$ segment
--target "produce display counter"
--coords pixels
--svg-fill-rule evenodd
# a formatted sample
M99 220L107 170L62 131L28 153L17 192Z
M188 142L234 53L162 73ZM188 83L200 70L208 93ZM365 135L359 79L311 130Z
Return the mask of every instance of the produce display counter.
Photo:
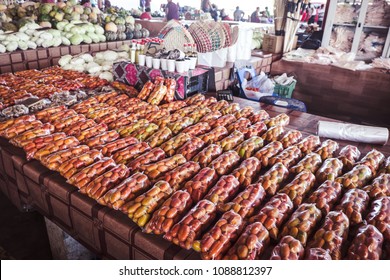
M364 71L353 71L328 65L323 65L280 60L272 64L271 74L276 75L284 73L292 73L298 81L292 98L304 101L310 113L322 115L350 122L364 123L377 125L390 126L390 112L386 104L390 103L390 74L380 69L375 69Z
M200 259L199 254L192 250L185 250L163 239L162 237L143 233L140 228L121 212L100 205L94 200L78 192L76 188L66 183L64 179L58 173L50 171L35 160L27 162L24 151L11 145L5 139L0 139L0 185L1 189L15 205L21 209L32 208L51 220L66 232L95 253L104 258L115 259ZM316 133L317 121L329 119L318 116L263 104L235 97L235 102L239 103L241 108L250 105L257 111L264 108L272 117L284 112L291 118L288 128L300 130L304 136ZM366 144L343 141L339 141L340 148L348 144L356 145L363 155L374 148L380 151L386 156L390 156L390 144L383 146L374 146Z
M9 53L0 54L0 74L7 73L14 73L14 72L32 69L41 69L56 65L61 57L68 54L75 55L85 53L93 54L99 52L111 49L115 49L124 44L130 44L132 40L126 40L122 41L117 41L89 44L84 44L72 46L64 46L45 48L38 48L34 50L28 50L24 51L20 50Z

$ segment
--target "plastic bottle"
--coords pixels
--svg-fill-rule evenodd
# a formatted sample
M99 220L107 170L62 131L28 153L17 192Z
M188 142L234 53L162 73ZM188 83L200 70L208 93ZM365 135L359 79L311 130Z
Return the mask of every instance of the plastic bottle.
M135 55L135 63L138 64L139 62L139 56L141 48L140 44L137 43Z
M130 54L130 61L133 63L137 62L135 61L136 53L136 45L133 41Z

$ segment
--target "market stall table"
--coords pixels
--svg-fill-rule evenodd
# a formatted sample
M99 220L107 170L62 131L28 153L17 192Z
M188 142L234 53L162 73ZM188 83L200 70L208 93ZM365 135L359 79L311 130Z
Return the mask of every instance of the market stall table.
M199 259L200 255L192 250L185 250L165 240L160 236L146 234L123 213L100 205L94 200L78 192L76 188L68 184L58 173L48 170L37 161L27 161L22 150L11 145L4 139L0 139L0 183L1 189L15 205L22 209L33 208L56 224L66 232L99 256L111 259ZM235 98L235 102L239 103L241 107L251 106L256 110L265 109L272 117L284 112L291 118L288 128L300 130L304 136L311 134L316 134L316 128L319 120L331 120L322 117L246 100L239 98ZM380 146L336 140L340 143L340 148L348 144L356 145L363 154L374 148L380 151L386 156L390 156L390 144Z

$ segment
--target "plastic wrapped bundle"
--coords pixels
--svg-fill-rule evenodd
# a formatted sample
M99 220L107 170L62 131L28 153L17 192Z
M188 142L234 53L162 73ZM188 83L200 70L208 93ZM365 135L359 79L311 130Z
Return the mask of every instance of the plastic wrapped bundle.
M222 212L226 212L231 210L240 215L244 219L247 217L252 215L255 211L261 204L265 197L265 192L261 185L262 184L252 184L247 187L240 193L230 202L226 203L222 203L217 206L218 211Z
M383 174L385 173L390 174L390 157L388 157L383 164L383 165L380 170L379 173L379 174Z
M382 233L385 240L390 241L390 197L382 197L372 202L371 209L369 213L366 218L367 223L373 225Z
M370 185L363 187L363 190L367 192L371 199L374 199L382 197L390 196L390 174L382 174L373 180L373 181Z
M338 143L332 140L329 139L325 141L321 144L321 146L314 152L320 155L323 161L324 160L333 157L333 155L336 151L338 149L339 145Z
M239 183L237 179L231 175L226 175L221 177L215 185L209 191L206 195L204 199L208 200L217 205L223 203L224 203L232 198L237 192L239 188Z
M300 241L290 236L285 236L279 241L278 245L275 246L272 252L270 260L298 260L303 258L304 256L304 248L300 242Z
M254 157L258 158L260 162L262 167L267 167L270 165L269 160L282 151L283 151L283 147L281 143L279 141L276 141L272 142L260 149L254 156Z
M305 170L306 170L314 174L315 174L319 167L321 166L322 162L321 156L315 153L311 153L309 154L308 154L300 161L294 166L289 169L289 172L293 174L297 174Z
M179 190L174 192L170 198L165 201L159 209L155 212L150 220L146 225L143 231L147 233L160 234L165 234L171 229L173 225L177 223L181 217L192 205L192 201L189 193L185 191Z
M340 260L342 255L342 250L343 244L346 240L348 233L349 221L345 214L341 212L330 212L326 217L323 225L314 235L312 239L308 244L308 248L321 248L327 250L331 256L333 260Z
M264 206L257 215L251 217L249 220L250 223L261 222L269 232L270 237L275 240L278 240L279 229L282 224L288 217L293 210L293 206L292 202L288 196L284 193L280 193L272 197Z
M304 155L306 155L311 152L313 151L321 144L320 139L318 136L310 135L309 136L303 139L297 144L296 145L301 151Z
M131 220L132 219L139 227L144 227L146 223L150 220L151 216L156 209L173 193L173 190L167 182L163 181L159 181L147 192L139 196L134 200L129 202L122 206L121 210L125 212Z
M239 164L240 160L240 158L236 151L230 151L224 153L215 159L210 163L209 167L215 169L215 170L219 176L225 175L229 173Z
M256 222L247 226L235 244L230 248L228 252L223 258L225 260L254 260L260 258L269 242L269 234L266 228L260 222Z
M234 243L243 229L244 224L243 220L240 215L232 211L227 211L229 212L224 213L220 219L216 223L207 233L203 235L202 239L194 242L193 249L200 252L202 259L207 260L211 259L216 260L221 259L227 251Z
M351 260L379 260L381 256L382 252L383 236L380 232L375 226L371 225L364 225L360 227L358 233L352 242L352 244L349 248L347 258Z
M202 199L213 185L217 182L218 178L218 176L215 170L208 167L206 167L201 170L200 170L198 174L194 176L191 180L186 183L183 189L189 193L194 203L196 203Z
M194 241L199 238L201 234L214 220L216 216L216 208L215 204L207 200L200 200L187 214L164 235L164 238L183 248L188 250L188 249L192 248Z
M194 125L188 127L183 130L183 133L185 133L191 136L197 136L202 135L210 131L211 129L210 125L206 122L202 122L202 121Z
M306 202L309 203L314 203L318 209L320 209L324 215L326 215L337 201L338 201L340 197L342 192L342 188L340 183L335 182L331 181L325 181L324 183L320 185L320 187L312 193L309 197Z
M335 158L327 158L321 166L316 173L317 183L321 184L327 180L334 181L337 177L341 175L343 166L343 164L339 159Z
M199 164L195 162L191 161L185 163L166 173L161 179L169 183L172 189L175 191L183 187L185 182L192 178L195 175L199 172L200 168Z
M289 173L287 168L281 163L276 163L278 164L273 165L271 169L267 171L264 175L259 178L258 182L262 184L263 187L267 193L268 196L272 196L277 192L281 185L283 181L287 178Z
M281 233L281 236L291 235L293 237L299 240L304 247L306 245L309 235L312 233L316 225L321 219L322 215L320 210L313 204L301 204L298 208L292 215L285 225Z
M237 146L241 144L244 140L244 134L239 131L235 131L231 133L231 134L224 138L220 141L215 144L220 145L224 152L234 149Z
M347 189L360 188L366 185L372 178L372 172L370 168L368 166L364 165L356 165L352 170L346 173L342 176L337 178L335 181L341 184L342 184L343 187Z
M261 167L260 161L256 158L254 157L250 157L242 162L239 167L238 167L231 172L231 176L232 175L237 178L240 183L240 188L245 188L251 184L255 179L259 172Z
M75 174L85 167L88 166L98 160L102 159L103 156L100 151L96 150L87 150L87 151L77 156L72 157L65 161L60 164L57 169L64 178L68 179ZM76 147L70 149L74 149L82 146L78 146Z
M369 197L366 192L360 189L351 189L345 193L340 203L335 209L340 210L346 214L350 221L350 225L355 225L360 224L363 220L363 216L368 206L369 201Z
M270 165L273 165L277 163L282 163L285 167L289 168L296 164L303 155L302 154L300 150L297 146L291 146L280 153L273 157L269 160Z
M254 136L247 140L246 140L243 142L238 146L237 146L235 150L241 158L246 159L252 156L259 150L262 148L264 143L262 138L258 136Z
M365 165L369 167L370 167L371 170L373 175L375 176L375 175L379 169L380 166L385 159L385 156L380 152L374 149L373 150L367 153L357 164L358 165Z
M282 193L286 193L289 196L293 203L294 207L298 207L302 202L307 193L310 191L313 186L315 182L315 177L311 172L307 171L302 171L304 172L299 173L293 180L282 189L278 192Z
M306 253L305 258L305 260L332 260L332 259L327 250L320 248L309 248Z
M133 199L138 195L148 190L152 186L147 176L141 173L137 172L132 175L123 181L117 186L108 191L103 197L98 200L101 205L105 205L116 210L118 210L125 204Z
M192 160L199 163L202 168L203 168L209 165L211 162L222 154L222 149L219 145L213 144L211 144L196 155Z
M361 153L360 152L356 146L348 145L346 146L340 150L339 155L337 158L342 161L343 165L343 169L346 171L348 171L352 169L355 163L359 158Z

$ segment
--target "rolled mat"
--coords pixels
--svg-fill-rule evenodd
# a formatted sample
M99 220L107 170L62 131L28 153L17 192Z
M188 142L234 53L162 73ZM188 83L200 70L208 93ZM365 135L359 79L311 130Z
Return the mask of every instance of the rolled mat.
M378 144L385 145L387 142L389 136L389 132L387 128L381 127L367 126L359 125L344 123L340 123L324 121L318 121L317 132L318 136L342 140L346 140L365 143Z

